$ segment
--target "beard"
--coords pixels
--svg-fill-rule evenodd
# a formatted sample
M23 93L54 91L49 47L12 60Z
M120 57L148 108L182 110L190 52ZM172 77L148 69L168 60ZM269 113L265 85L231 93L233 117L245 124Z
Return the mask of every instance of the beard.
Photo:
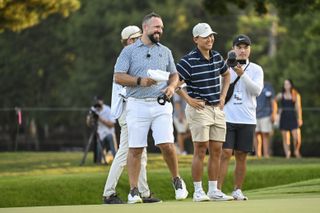
M159 43L161 34L159 33L152 33L154 34L149 34L148 37L152 43L156 44ZM157 37L156 39L155 35L158 34L159 34L159 38Z

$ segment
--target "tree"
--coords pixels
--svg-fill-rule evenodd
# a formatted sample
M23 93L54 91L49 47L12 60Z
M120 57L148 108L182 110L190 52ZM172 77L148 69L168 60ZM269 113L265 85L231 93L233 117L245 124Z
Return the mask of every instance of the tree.
M70 13L75 11L80 8L80 0L49 0L51 1L43 0L18 0L14 1L10 0L0 0L0 32L3 32L5 30L10 30L16 32L29 28L38 24L45 19L51 15L56 14L60 14L64 17L69 17Z
M214 0L204 0L203 2L204 6L210 13L215 14L224 14L230 12L230 5L234 5L243 10L249 7L253 8L259 15L265 14L270 12L270 4L274 6L278 11L281 16L290 16L296 14L302 14L306 13L315 12L320 9L320 0L288 0L284 1L278 0L226 0L222 1Z

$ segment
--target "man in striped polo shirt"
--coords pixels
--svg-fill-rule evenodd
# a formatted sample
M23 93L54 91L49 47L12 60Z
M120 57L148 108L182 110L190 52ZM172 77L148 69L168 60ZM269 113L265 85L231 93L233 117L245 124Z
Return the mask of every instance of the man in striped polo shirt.
M157 102L157 98L165 94L169 98L171 98L177 86L179 79L176 69L171 51L166 47L159 43L163 30L163 23L161 17L153 12L145 16L142 23L143 29L142 37L133 44L126 47L122 50L117 60L115 67L115 82L124 86L126 86L128 99L126 108L127 112L126 120L128 128L128 138L129 150L127 158L127 163L130 186L130 192L128 195L128 203L141 203L142 201L137 187L141 164L141 156L144 148L147 147L147 137L150 127L152 130L155 143L160 149L171 173L173 185L175 190L175 199L182 200L186 198L188 194L185 183L179 175L178 164L174 142L172 114L173 110L172 104L167 102L161 105ZM160 70L170 73L169 81L157 82L148 76L148 70Z
M186 117L191 131L194 147L194 152L192 166L192 176L194 184L194 189L193 200L195 202L212 200L221 201L232 200L233 198L218 190L217 185L222 147L223 142L225 141L226 125L223 109L226 95L230 81L230 76L228 68L224 61L222 56L216 51L212 50L214 39L214 34L216 34L207 23L199 23L193 29L193 39L196 45L196 48L183 57L177 65L177 69L180 75L180 79L184 81L187 85L187 94L181 90L177 92L185 99L188 104L186 108ZM202 181L204 160L207 150L209 150L208 171L208 193L206 194L202 187ZM220 81L222 75L222 88Z

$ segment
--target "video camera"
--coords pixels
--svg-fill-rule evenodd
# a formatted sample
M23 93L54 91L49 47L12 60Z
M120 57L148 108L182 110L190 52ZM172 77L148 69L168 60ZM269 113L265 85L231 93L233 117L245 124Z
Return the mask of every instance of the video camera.
M227 63L228 67L234 67L238 65L238 63L241 64L246 64L246 60L237 60L236 57L237 57L235 51L232 50L228 52L228 54Z
M94 104L94 105L90 107L88 115L90 118L90 120L94 122L95 123L96 123L99 117L99 111L98 113L99 108L102 108L102 105L98 103Z

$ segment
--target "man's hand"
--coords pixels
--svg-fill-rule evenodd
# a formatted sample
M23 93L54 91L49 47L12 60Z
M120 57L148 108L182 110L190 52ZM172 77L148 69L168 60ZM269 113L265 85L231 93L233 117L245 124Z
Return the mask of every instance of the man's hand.
M238 76L243 76L241 75L245 72L244 71L241 66L241 64L239 64L233 68L236 73Z
M220 100L219 105L220 110L223 110L225 103L225 97L224 96L220 96Z
M92 106L90 109L91 113L98 118L99 116L99 111L96 107Z
M148 77L149 78L141 78L141 81L140 86L145 87L149 87L157 83L156 81Z
M186 101L190 106L198 110L203 110L205 106L205 102L202 100L189 97Z
M163 90L161 91L170 99L172 97L175 91L175 88L174 87L169 85L170 86L168 86Z

